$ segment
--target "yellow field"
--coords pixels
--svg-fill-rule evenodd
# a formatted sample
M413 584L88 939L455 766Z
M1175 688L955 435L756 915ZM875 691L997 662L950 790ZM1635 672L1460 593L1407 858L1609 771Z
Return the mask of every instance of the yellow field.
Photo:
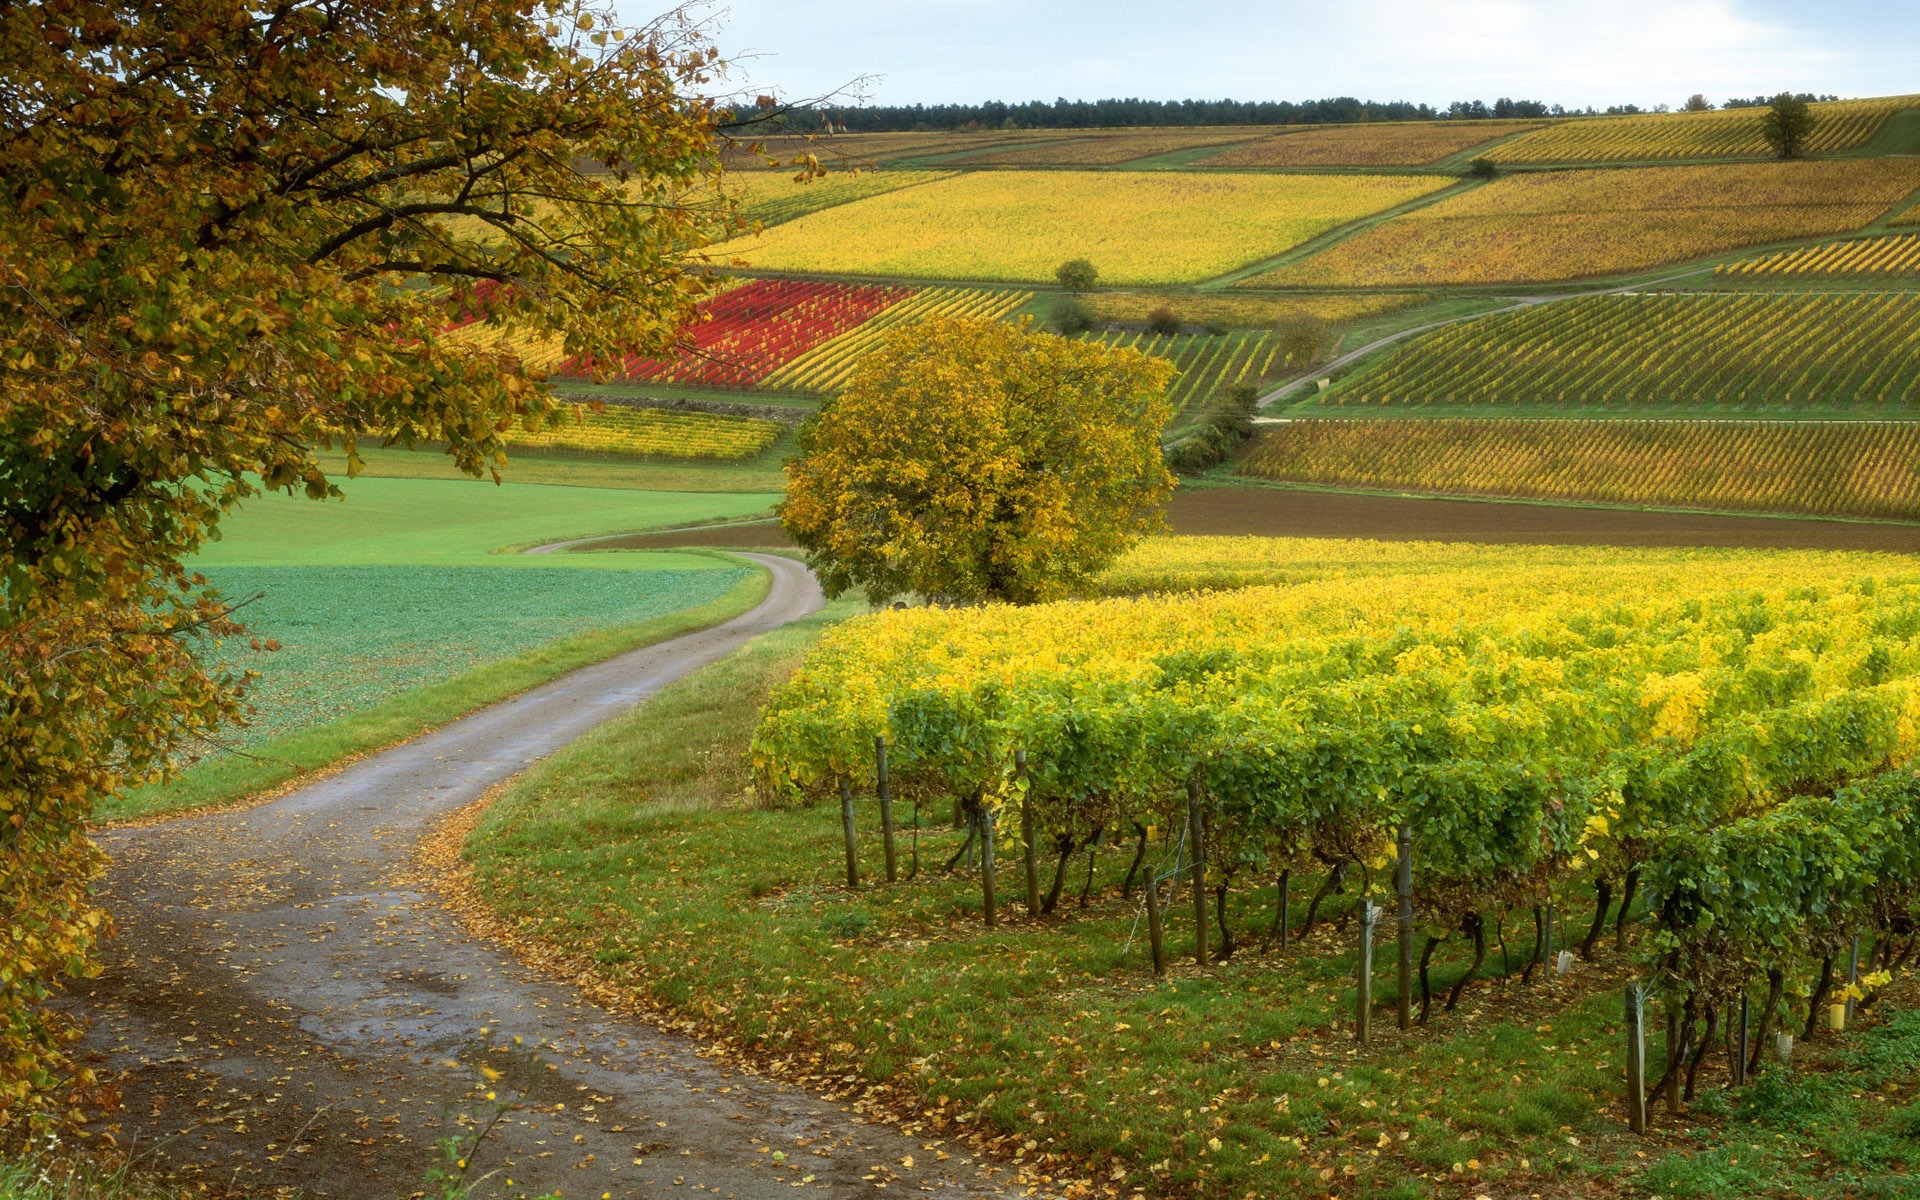
M1574 118L1493 149L1487 156L1499 162L1586 162L1655 159L1769 156L1771 152L1760 132L1764 107L1693 113L1646 114L1612 118ZM1920 105L1920 95L1817 103L1810 105L1814 120L1807 152L1818 154L1848 149L1868 141L1891 114Z
M758 269L945 279L1051 281L1061 261L1085 256L1099 269L1103 283L1134 284L1197 282L1284 251L1336 226L1429 193L1452 182L1434 177L1379 176L1195 175L1164 173L1033 171L971 173L830 208L733 244L732 249Z
M840 389L865 355L895 326L937 317L994 320L1004 318L1032 298L1032 292L938 287L925 289L910 299L892 306L878 316L796 358L767 377L760 386L777 390L832 392Z
M1463 122L1443 121L1292 127L1281 133L1198 160L1192 165L1207 167L1388 166L1427 165L1487 141L1543 126L1541 121L1497 121Z
M546 335L520 331L504 331L486 321L474 321L461 327L443 332L439 337L442 342L458 345L478 346L514 353L527 369L540 374L549 371L566 357L563 338L558 335Z
M762 144L764 153L749 153L743 150L729 151L723 158L729 170L761 168L769 155L783 162L811 153L826 165L870 166L897 159L1085 137L1086 130L975 130L836 134L814 136L788 135L765 139Z
M816 179L796 183L793 171L783 170L732 171L722 176L725 190L740 200L745 218L769 225L791 220L810 212L950 176L952 172L928 171L837 171Z
M773 444L782 428L778 422L754 418L646 408L609 407L598 413L587 412L578 421L563 418L551 428L532 433L514 428L501 436L509 445L609 456L650 456L739 460L757 455Z
M1723 265L1717 269L1716 274L1815 277L1902 275L1920 274L1920 235L1899 235L1858 239L1790 250Z
M1764 243L1847 232L1869 223L1920 185L1920 159L1859 160L1558 171L1509 176L1367 229L1301 262L1243 281L1241 286L1404 286L1564 280L1634 271Z
M1427 293L1338 294L1315 296L1255 296L1229 293L1101 291L1083 298L1097 321L1124 324L1144 324L1150 312L1163 307L1170 308L1183 322L1235 329L1267 328L1290 316L1311 315L1332 325L1403 308L1428 300Z
M957 166L996 165L1042 166L1109 166L1182 150L1243 143L1256 135L1246 126L1232 127L1205 127L1177 130L1139 130L1083 131L1082 137L1047 143L975 151L951 160Z

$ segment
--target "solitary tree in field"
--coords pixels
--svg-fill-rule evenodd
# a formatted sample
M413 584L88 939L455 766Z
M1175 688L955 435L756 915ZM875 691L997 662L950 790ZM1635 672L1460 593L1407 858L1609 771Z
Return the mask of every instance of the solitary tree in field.
M1072 292L1081 293L1093 290L1097 286L1098 270L1087 258L1077 258L1061 263L1056 270L1056 277L1061 286Z
M779 512L786 529L804 549L830 597L859 588L875 603L912 591L950 601L1032 602L1065 596L1161 522L1160 505L1175 482L1163 463L1159 436L1173 413L1166 395L1171 365L1129 349L1070 339L1000 322L943 320L897 328L800 436L801 455L787 466L788 490Z
M676 14L623 35L583 6L522 0L395 4L384 0L46 0L0 7L0 393L0 971L0 1127L77 1073L62 1059L63 1027L40 1006L60 974L86 970L104 923L88 889L99 863L85 824L100 799L159 774L197 736L237 716L239 681L206 666L208 639L238 631L226 605L185 564L233 505L262 486L336 496L316 449L343 445L351 473L363 439L445 444L455 464L474 474L502 463L502 431L541 420L553 403L513 355L453 344L440 335L452 315L482 307L508 327L563 334L572 353L665 352L706 286L687 258L725 233L732 217L713 186L724 111L702 97L717 59L696 28Z
M1807 102L1791 93L1783 92L1774 97L1762 117L1762 134L1769 146L1782 159L1795 158L1804 152L1813 127L1813 117Z

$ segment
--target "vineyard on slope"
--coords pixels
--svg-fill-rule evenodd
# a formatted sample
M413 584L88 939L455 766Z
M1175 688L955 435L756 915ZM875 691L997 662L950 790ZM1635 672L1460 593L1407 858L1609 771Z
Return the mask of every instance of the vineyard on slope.
M1716 274L1732 276L1799 277L1831 277L1920 274L1920 235L1897 235L1856 239L1794 249L1723 265L1716 269Z
M863 356L880 343L890 328L906 323L934 318L999 320L1025 304L1033 295L1026 291L955 288L927 288L833 339L819 345L785 364L762 380L764 386L785 391L834 392L844 385Z
M1345 126L1306 126L1283 130L1250 144L1227 149L1194 162L1195 167L1222 168L1321 166L1425 166L1482 143L1543 126L1536 121L1445 121L1374 123Z
M1555 500L1791 513L1859 518L1920 520L1920 422L1835 423L1442 419L1438 420L1300 420L1264 428L1238 465L1242 474L1275 481L1344 487Z
M1383 360L1343 380L1324 396L1326 404L1635 409L1864 409L1906 411L1920 403L1920 293L1864 293L1835 295L1647 293L1588 296L1465 322L1421 336Z
M1489 934L1514 911L1550 912L1577 892L1596 895L1589 952L1619 897L1621 930L1637 895L1645 898L1644 966L1677 1013L1680 1050L1669 1063L1691 1074L1715 1051L1713 1030L1744 999L1764 1041L1785 997L1806 997L1810 1024L1833 994L1835 959L1861 935L1863 996L1912 955L1920 916L1920 576L1836 577L1821 557L1694 555L1690 567L1628 556L1568 567L1321 580L1239 593L882 614L831 631L768 702L753 751L763 790L799 800L866 789L884 744L895 795L916 804L951 796L987 846L1042 847L1063 865L1097 830L1134 831L1147 872L1150 916L1161 880L1192 880L1195 954L1207 958L1216 897L1224 951L1239 943L1225 923L1226 893L1317 875L1316 904L1342 885L1386 900L1396 829L1411 830L1413 917L1430 953L1450 938L1473 945L1474 961L1446 999L1449 1011L1484 962ZM1034 850L1027 850L1028 898L1038 897ZM1433 1001L1422 956L1420 1017Z
M1578 118L1565 121L1492 149L1487 157L1505 163L1627 161L1644 159L1762 157L1772 154L1761 132L1764 106L1696 113L1645 114L1608 118ZM1920 97L1908 96L1814 103L1810 107L1813 122L1806 152L1822 155L1852 148L1868 142L1892 114L1920 105Z
M1203 404L1219 391L1239 383L1259 384L1285 367L1285 356L1278 337L1263 332L1239 332L1216 335L1114 333L1094 335L1109 345L1129 347L1172 362L1179 372L1169 391L1176 416L1196 404Z
M1239 286L1348 286L1391 287L1566 280L1630 272L1765 243L1849 232L1867 225L1920 186L1920 162L1904 158L1532 172L1509 175L1361 230L1308 258L1239 282Z

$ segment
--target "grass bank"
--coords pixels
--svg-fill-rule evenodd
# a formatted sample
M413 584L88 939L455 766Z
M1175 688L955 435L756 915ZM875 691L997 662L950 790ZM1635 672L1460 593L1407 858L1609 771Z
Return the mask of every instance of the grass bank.
M1202 969L1187 961L1157 983L1148 970L1138 891L1122 895L1133 846L1118 843L1073 860L1057 912L1037 919L1022 913L1017 859L1001 862L1003 924L982 928L977 876L940 869L959 844L942 804L920 814L917 877L849 894L840 878L839 816L832 806L780 812L753 805L743 753L759 703L827 625L853 609L841 603L697 673L525 774L484 814L466 846L476 886L521 941L720 1038L771 1073L841 1098L875 1093L927 1139L968 1137L1022 1163L1051 1190L1079 1196L1198 1195L1396 1198L1478 1195L1910 1197L1919 1126L1920 1016L1906 981L1848 1035L1816 1038L1740 1092L1707 1073L1690 1113L1659 1117L1648 1137L1627 1132L1617 1096L1623 1067L1619 992L1631 962L1609 949L1565 976L1519 977L1532 935L1510 924L1483 981L1409 1035L1393 1028L1391 944L1376 959L1376 1043L1364 1051L1352 1043L1354 932L1338 896L1323 907L1317 928L1285 950L1261 948L1272 919L1273 888L1241 894L1227 911L1241 944L1230 961ZM1437 989L1462 974L1465 958L1443 953L1433 964ZM1183 894L1170 915L1174 951L1190 946ZM1301 926L1314 881L1296 881L1290 924ZM864 846L878 855L872 812L862 812ZM1582 929L1586 915L1570 903L1565 928ZM902 834L903 866L917 840Z

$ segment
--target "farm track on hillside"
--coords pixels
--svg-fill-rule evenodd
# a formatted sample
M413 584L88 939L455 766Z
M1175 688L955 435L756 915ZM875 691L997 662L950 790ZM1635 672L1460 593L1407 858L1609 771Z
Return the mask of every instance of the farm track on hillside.
M497 1125L472 1158L480 1195L654 1196L678 1186L733 1197L788 1196L797 1184L843 1196L880 1186L966 1197L1002 1194L978 1164L956 1150L948 1162L912 1139L788 1086L740 1074L690 1040L596 1007L576 989L520 965L506 950L477 938L412 875L421 837L534 762L698 667L820 607L819 588L797 562L764 557L775 581L767 601L738 619L594 665L367 759L264 805L103 834L112 862L103 900L121 928L103 955L105 974L74 989L69 1006L93 1019L84 1050L102 1073L124 1072L125 1109L113 1118L122 1146L130 1142L163 1168L263 1195L274 1189L356 1200L419 1194L438 1142L491 1115L484 1091L526 1101ZM512 1049L516 1036L551 1069Z

